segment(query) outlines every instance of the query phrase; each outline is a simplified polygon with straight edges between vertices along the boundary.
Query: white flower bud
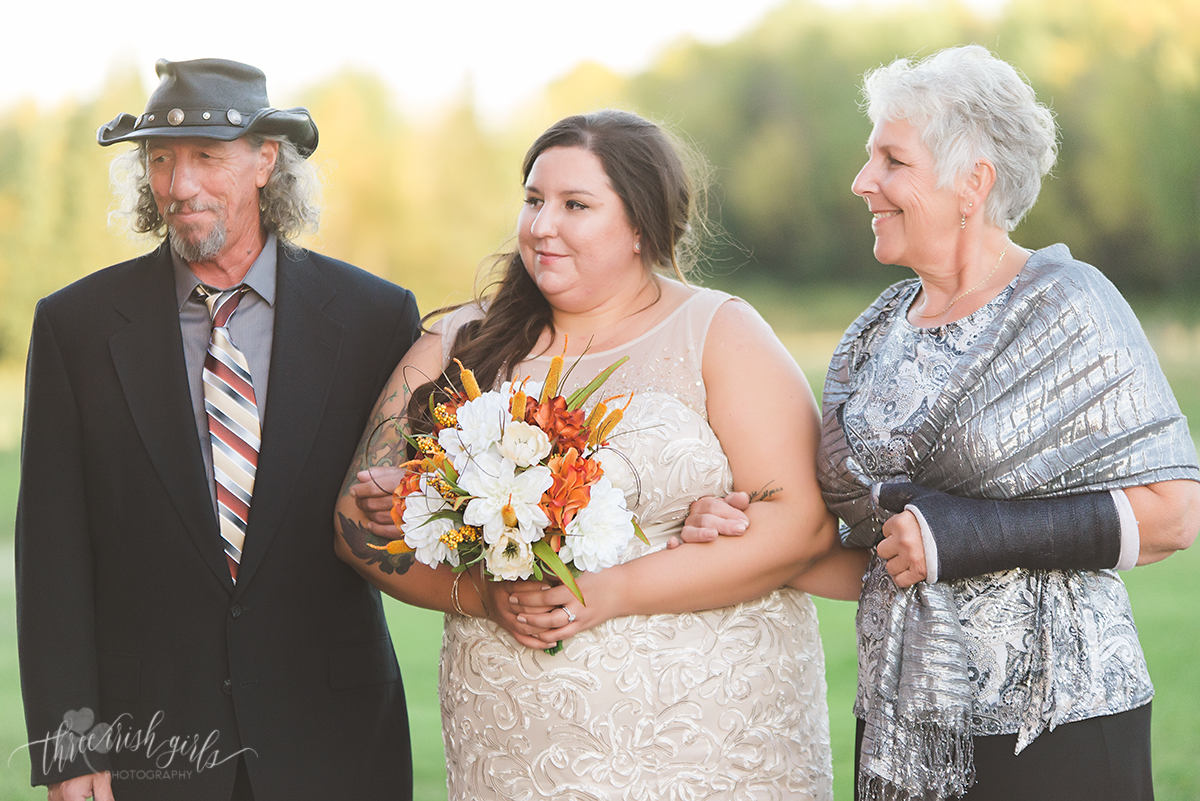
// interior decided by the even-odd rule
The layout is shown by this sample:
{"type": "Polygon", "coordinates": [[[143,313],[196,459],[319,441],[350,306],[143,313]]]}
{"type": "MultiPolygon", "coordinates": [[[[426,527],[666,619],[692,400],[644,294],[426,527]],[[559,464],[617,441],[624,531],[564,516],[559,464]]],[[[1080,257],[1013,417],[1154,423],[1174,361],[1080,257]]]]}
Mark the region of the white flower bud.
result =
{"type": "Polygon", "coordinates": [[[525,468],[539,463],[549,455],[551,448],[550,442],[546,434],[538,427],[521,422],[509,422],[505,427],[498,449],[502,455],[512,460],[518,467],[525,468]]]}

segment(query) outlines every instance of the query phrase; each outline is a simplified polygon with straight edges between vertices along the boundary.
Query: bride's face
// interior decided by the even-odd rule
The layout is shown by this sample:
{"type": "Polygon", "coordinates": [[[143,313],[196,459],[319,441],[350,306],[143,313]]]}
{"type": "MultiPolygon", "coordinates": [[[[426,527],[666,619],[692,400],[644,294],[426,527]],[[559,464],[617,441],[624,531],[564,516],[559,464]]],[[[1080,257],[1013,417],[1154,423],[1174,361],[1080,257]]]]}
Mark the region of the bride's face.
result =
{"type": "Polygon", "coordinates": [[[524,205],[518,219],[518,245],[526,269],[553,308],[568,311],[583,311],[597,306],[644,280],[645,270],[637,250],[638,233],[629,220],[620,197],[615,193],[597,155],[578,147],[552,147],[537,157],[526,181],[524,205]]]}

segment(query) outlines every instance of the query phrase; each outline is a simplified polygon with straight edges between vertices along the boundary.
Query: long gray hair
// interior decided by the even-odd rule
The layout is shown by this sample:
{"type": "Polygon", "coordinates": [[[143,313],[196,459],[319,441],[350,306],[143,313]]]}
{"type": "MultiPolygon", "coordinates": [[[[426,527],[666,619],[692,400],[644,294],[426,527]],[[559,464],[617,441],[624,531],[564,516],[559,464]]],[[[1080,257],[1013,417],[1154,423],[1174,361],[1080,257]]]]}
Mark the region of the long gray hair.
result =
{"type": "MultiPolygon", "coordinates": [[[[303,233],[315,233],[319,226],[321,207],[321,179],[315,166],[300,155],[296,148],[286,137],[250,134],[245,137],[251,149],[258,149],[266,140],[280,143],[274,171],[259,195],[260,222],[265,231],[275,234],[281,243],[289,246],[303,233]]],[[[136,149],[121,153],[114,157],[110,165],[110,182],[118,207],[109,214],[110,221],[125,223],[134,233],[151,235],[161,238],[166,235],[166,223],[159,211],[152,192],[148,176],[148,148],[146,140],[141,140],[136,149]]]]}

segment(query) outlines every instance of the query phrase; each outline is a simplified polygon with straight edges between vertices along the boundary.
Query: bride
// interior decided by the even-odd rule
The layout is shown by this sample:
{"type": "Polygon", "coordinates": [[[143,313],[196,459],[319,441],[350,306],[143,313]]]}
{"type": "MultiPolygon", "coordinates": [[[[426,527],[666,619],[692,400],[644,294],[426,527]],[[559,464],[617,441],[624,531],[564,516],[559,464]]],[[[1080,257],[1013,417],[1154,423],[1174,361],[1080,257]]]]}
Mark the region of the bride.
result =
{"type": "Polygon", "coordinates": [[[783,586],[831,549],[836,528],[820,497],[814,466],[819,430],[815,400],[800,370],[764,321],[745,303],[721,292],[690,286],[680,270],[681,241],[694,229],[693,189],[677,148],[658,127],[629,112],[604,111],[560,120],[533,143],[523,163],[525,202],[518,218],[518,245],[491,295],[441,318],[412,348],[385,387],[338,504],[336,552],[380,589],[405,602],[446,612],[440,691],[450,799],[530,799],[554,795],[570,799],[831,798],[831,765],[823,659],[815,611],[809,595],[783,586]],[[604,460],[605,471],[626,472],[627,501],[650,539],[649,547],[635,539],[618,566],[578,577],[586,607],[565,588],[534,582],[495,582],[475,574],[458,583],[448,567],[382,563],[363,543],[366,530],[396,538],[388,513],[399,474],[381,466],[403,462],[404,441],[370,436],[378,423],[394,416],[421,421],[428,416],[429,377],[460,387],[455,357],[486,382],[545,375],[550,356],[564,353],[569,364],[579,360],[562,390],[565,395],[623,355],[631,358],[604,386],[604,394],[635,393],[612,445],[625,459],[604,460]],[[693,499],[738,490],[765,501],[751,504],[743,536],[674,548],[693,499]],[[565,650],[550,656],[543,650],[561,639],[565,650]]]}

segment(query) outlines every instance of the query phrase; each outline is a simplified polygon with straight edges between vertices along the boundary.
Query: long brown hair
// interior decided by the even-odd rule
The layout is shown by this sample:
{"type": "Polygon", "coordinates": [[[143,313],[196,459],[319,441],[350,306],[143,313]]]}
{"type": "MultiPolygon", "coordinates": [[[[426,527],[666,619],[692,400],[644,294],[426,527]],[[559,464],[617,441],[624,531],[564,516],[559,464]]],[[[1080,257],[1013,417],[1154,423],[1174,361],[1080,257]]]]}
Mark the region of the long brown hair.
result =
{"type": "MultiPolygon", "coordinates": [[[[657,125],[633,113],[609,109],[564,118],[547,129],[528,149],[522,164],[522,185],[527,181],[537,157],[552,147],[581,147],[597,156],[614,190],[622,202],[631,225],[638,230],[643,262],[647,269],[669,271],[683,281],[689,241],[703,225],[696,217],[695,188],[681,154],[690,151],[672,139],[657,125]]],[[[456,358],[473,371],[484,387],[512,378],[515,367],[532,353],[544,331],[554,332],[552,309],[528,273],[518,250],[497,257],[498,277],[478,301],[486,310],[483,318],[461,325],[450,351],[450,359],[456,358]]],[[[439,387],[462,388],[456,368],[438,380],[422,385],[413,391],[408,410],[410,423],[429,422],[429,396],[439,387]]],[[[424,319],[438,316],[456,307],[434,311],[424,319]]]]}

